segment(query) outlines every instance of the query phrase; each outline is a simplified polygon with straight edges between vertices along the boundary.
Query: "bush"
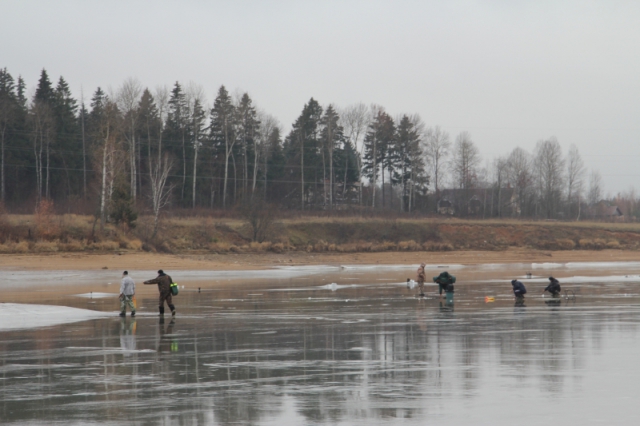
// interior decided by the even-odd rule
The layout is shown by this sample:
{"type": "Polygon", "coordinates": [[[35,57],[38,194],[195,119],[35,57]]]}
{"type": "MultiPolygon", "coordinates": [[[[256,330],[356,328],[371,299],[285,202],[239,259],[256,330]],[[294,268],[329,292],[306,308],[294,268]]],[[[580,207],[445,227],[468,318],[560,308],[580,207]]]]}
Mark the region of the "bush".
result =
{"type": "Polygon", "coordinates": [[[398,250],[403,251],[420,251],[423,247],[417,243],[413,240],[408,240],[410,241],[402,241],[398,243],[398,250]]]}
{"type": "Polygon", "coordinates": [[[58,250],[58,242],[56,241],[39,241],[34,244],[33,251],[37,253],[48,252],[57,252],[58,250]]]}
{"type": "Polygon", "coordinates": [[[127,248],[133,250],[141,250],[143,245],[142,241],[138,239],[136,239],[129,241],[127,244],[127,248]]]}
{"type": "Polygon", "coordinates": [[[562,250],[573,250],[576,246],[575,242],[573,240],[569,239],[558,239],[557,241],[556,239],[557,249],[562,250]]]}

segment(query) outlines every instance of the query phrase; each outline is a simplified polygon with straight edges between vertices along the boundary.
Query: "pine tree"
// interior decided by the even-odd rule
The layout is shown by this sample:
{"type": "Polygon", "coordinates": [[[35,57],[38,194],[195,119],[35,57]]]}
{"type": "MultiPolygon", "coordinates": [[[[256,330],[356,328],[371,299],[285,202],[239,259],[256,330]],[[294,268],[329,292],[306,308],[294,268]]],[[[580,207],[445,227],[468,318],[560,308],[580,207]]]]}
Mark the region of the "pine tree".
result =
{"type": "MultiPolygon", "coordinates": [[[[52,103],[55,120],[56,135],[53,152],[53,168],[59,170],[64,170],[64,177],[66,177],[66,182],[67,198],[80,190],[77,185],[80,181],[77,171],[80,167],[79,156],[72,155],[79,151],[78,140],[78,125],[76,114],[78,109],[77,102],[72,96],[69,86],[62,76],[60,78],[54,92],[52,103]]],[[[55,183],[62,184],[62,174],[58,173],[58,178],[53,180],[52,188],[56,187],[55,183]]]]}
{"type": "Polygon", "coordinates": [[[6,196],[5,169],[5,147],[9,132],[15,121],[17,113],[19,108],[15,85],[13,77],[9,73],[6,68],[0,70],[0,200],[4,203],[6,196]]]}
{"type": "Polygon", "coordinates": [[[334,182],[335,178],[334,169],[334,153],[337,147],[344,143],[345,140],[343,127],[339,123],[339,116],[331,104],[326,109],[321,121],[322,126],[321,138],[323,143],[323,147],[328,156],[329,172],[329,206],[330,210],[333,210],[334,202],[334,182]]]}
{"type": "Polygon", "coordinates": [[[403,115],[397,129],[397,133],[395,141],[395,169],[392,176],[393,183],[401,185],[402,191],[402,200],[401,209],[404,211],[409,211],[411,206],[410,200],[411,189],[408,185],[410,182],[412,185],[416,178],[424,173],[424,166],[422,160],[422,153],[420,147],[421,138],[416,126],[407,115],[403,115]]]}
{"type": "Polygon", "coordinates": [[[168,148],[177,158],[181,158],[181,167],[178,168],[181,170],[181,201],[184,201],[187,165],[187,149],[189,125],[189,110],[185,94],[179,82],[176,82],[171,92],[164,138],[168,143],[168,148]]]}
{"type": "Polygon", "coordinates": [[[235,130],[235,108],[225,87],[221,86],[214,102],[214,106],[211,111],[210,139],[213,145],[214,151],[223,152],[224,158],[223,192],[222,201],[222,207],[226,209],[227,203],[227,196],[229,165],[229,160],[233,152],[234,146],[237,140],[235,130]]]}
{"type": "Polygon", "coordinates": [[[51,102],[54,96],[54,91],[52,85],[50,81],[47,73],[45,69],[41,70],[41,74],[37,88],[35,94],[34,100],[37,100],[49,103],[51,102]]]}
{"type": "Polygon", "coordinates": [[[363,173],[370,181],[372,185],[372,207],[375,207],[375,203],[376,187],[379,174],[378,169],[381,168],[382,188],[382,206],[385,207],[384,190],[384,169],[388,166],[390,158],[390,152],[395,136],[395,126],[392,118],[381,109],[376,115],[374,119],[369,126],[364,142],[365,155],[363,161],[363,173]]]}
{"type": "Polygon", "coordinates": [[[320,145],[319,141],[320,121],[322,114],[322,107],[312,97],[309,102],[305,105],[301,114],[293,125],[293,129],[286,138],[284,148],[288,166],[292,169],[291,178],[295,178],[296,173],[293,170],[299,170],[300,187],[301,201],[301,209],[304,210],[306,195],[308,189],[308,181],[304,177],[312,175],[308,170],[314,171],[316,188],[318,183],[317,174],[320,164],[320,145]],[[299,169],[295,164],[300,164],[299,169]]]}
{"type": "Polygon", "coordinates": [[[202,141],[205,130],[206,115],[204,109],[201,104],[199,99],[195,99],[191,108],[190,135],[190,141],[194,151],[193,164],[192,202],[192,208],[196,208],[196,202],[197,190],[196,186],[197,180],[197,176],[198,154],[202,145],[202,141]]]}
{"type": "Polygon", "coordinates": [[[257,145],[259,140],[258,135],[260,123],[258,119],[256,110],[248,93],[244,93],[237,108],[237,128],[239,147],[241,151],[243,159],[243,190],[246,196],[249,179],[249,170],[250,156],[253,164],[253,182],[252,193],[255,189],[259,158],[259,152],[257,145]]]}

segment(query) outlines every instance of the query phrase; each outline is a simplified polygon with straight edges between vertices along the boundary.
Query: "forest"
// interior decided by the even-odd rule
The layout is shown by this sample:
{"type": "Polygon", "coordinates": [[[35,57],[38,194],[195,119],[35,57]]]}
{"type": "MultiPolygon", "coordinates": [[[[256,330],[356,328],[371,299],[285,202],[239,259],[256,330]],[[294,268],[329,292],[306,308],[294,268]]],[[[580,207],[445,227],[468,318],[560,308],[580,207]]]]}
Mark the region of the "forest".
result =
{"type": "Polygon", "coordinates": [[[637,216],[637,197],[633,191],[604,202],[602,177],[598,171],[586,169],[576,145],[563,154],[559,141],[552,136],[538,140],[533,153],[517,147],[500,158],[484,159],[467,131],[452,136],[438,126],[427,126],[418,114],[391,115],[383,106],[358,103],[344,107],[322,103],[311,97],[296,120],[287,129],[277,118],[258,108],[249,94],[220,87],[210,105],[202,87],[192,83],[149,89],[132,77],[108,93],[98,86],[86,102],[73,96],[68,82],[61,75],[55,85],[44,68],[34,89],[5,69],[0,69],[0,198],[7,213],[33,213],[42,205],[59,213],[93,214],[102,226],[109,222],[134,224],[138,213],[154,216],[156,225],[163,212],[200,215],[207,209],[235,212],[243,203],[259,201],[276,209],[313,212],[354,211],[394,212],[409,215],[448,215],[477,218],[513,218],[578,220],[602,216],[610,206],[621,206],[627,219],[637,216]]]}

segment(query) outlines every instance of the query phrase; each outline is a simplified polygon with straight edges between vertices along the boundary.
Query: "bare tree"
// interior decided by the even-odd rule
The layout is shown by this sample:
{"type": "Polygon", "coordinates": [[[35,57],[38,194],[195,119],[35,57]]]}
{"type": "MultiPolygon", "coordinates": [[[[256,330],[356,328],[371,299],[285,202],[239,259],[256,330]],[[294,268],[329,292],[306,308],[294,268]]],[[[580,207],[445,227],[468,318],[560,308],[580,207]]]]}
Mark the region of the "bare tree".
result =
{"type": "Polygon", "coordinates": [[[577,148],[574,144],[572,144],[567,155],[567,189],[568,193],[567,198],[568,217],[572,217],[572,207],[574,198],[577,198],[578,209],[579,211],[580,199],[582,194],[585,169],[584,164],[577,148]]]}
{"type": "Polygon", "coordinates": [[[502,193],[504,185],[507,180],[508,172],[508,161],[504,158],[500,157],[493,160],[493,170],[495,181],[495,186],[497,190],[497,213],[498,217],[503,217],[503,208],[502,193]]]}
{"type": "Polygon", "coordinates": [[[592,170],[589,177],[588,202],[590,206],[594,206],[596,204],[602,199],[602,188],[603,184],[601,175],[597,170],[592,170]]]}
{"type": "MultiPolygon", "coordinates": [[[[157,86],[155,90],[154,98],[161,124],[161,128],[159,132],[158,147],[158,161],[159,163],[162,156],[162,136],[164,127],[167,119],[168,110],[170,94],[169,89],[165,86],[157,86]]],[[[149,157],[149,161],[152,159],[149,157]]]]}
{"type": "Polygon", "coordinates": [[[108,100],[104,106],[104,113],[101,115],[97,130],[97,135],[99,144],[95,153],[96,162],[100,171],[100,230],[103,231],[107,216],[108,202],[113,192],[113,187],[118,167],[122,162],[117,158],[118,154],[118,133],[120,128],[118,108],[112,101],[108,100]]]}
{"type": "Polygon", "coordinates": [[[548,219],[554,217],[559,209],[564,181],[563,171],[565,164],[562,154],[560,145],[555,137],[538,142],[535,149],[535,163],[538,182],[539,195],[545,210],[545,215],[548,219]]]}
{"type": "Polygon", "coordinates": [[[49,167],[49,148],[51,141],[54,137],[54,121],[52,111],[48,104],[38,100],[33,102],[30,108],[28,117],[32,131],[31,135],[32,137],[35,161],[36,177],[36,200],[38,204],[43,199],[43,181],[45,186],[44,198],[48,198],[49,193],[48,189],[49,167]],[[43,152],[44,150],[46,161],[46,180],[43,175],[45,172],[43,169],[43,152]]]}
{"type": "Polygon", "coordinates": [[[118,91],[116,97],[117,103],[127,123],[126,130],[124,134],[129,146],[129,161],[131,193],[133,200],[136,200],[137,180],[137,151],[136,140],[138,109],[138,105],[142,91],[142,85],[136,78],[127,78],[118,91]]]}
{"type": "Polygon", "coordinates": [[[173,165],[173,161],[166,152],[160,160],[150,160],[150,174],[149,178],[150,182],[150,195],[154,217],[154,224],[152,236],[152,240],[156,236],[158,228],[160,214],[163,208],[169,204],[172,187],[167,185],[168,176],[173,165]]]}
{"type": "Polygon", "coordinates": [[[425,131],[424,144],[424,152],[427,158],[427,164],[429,164],[431,169],[434,181],[434,188],[436,199],[436,204],[439,199],[439,188],[445,174],[446,168],[445,168],[451,144],[448,133],[444,131],[438,126],[434,128],[430,128],[425,131]]]}
{"type": "Polygon", "coordinates": [[[263,172],[265,185],[264,190],[265,198],[267,191],[267,184],[268,162],[270,146],[270,139],[275,129],[280,130],[280,123],[276,118],[262,111],[258,112],[258,119],[260,123],[258,134],[254,141],[257,144],[254,149],[256,153],[254,162],[252,188],[252,194],[255,193],[258,172],[259,156],[262,155],[263,159],[264,168],[263,172]]]}
{"type": "Polygon", "coordinates": [[[478,167],[480,163],[479,151],[471,139],[470,135],[467,131],[460,133],[457,137],[453,148],[452,163],[452,169],[454,176],[454,181],[456,185],[460,190],[462,200],[457,200],[459,210],[462,215],[466,215],[471,191],[475,187],[478,180],[478,167]]]}
{"type": "Polygon", "coordinates": [[[246,197],[240,209],[240,213],[251,229],[252,236],[252,240],[256,242],[262,242],[268,237],[270,232],[277,217],[277,212],[275,208],[267,203],[261,198],[261,197],[258,196],[254,197],[246,197]]]}
{"type": "Polygon", "coordinates": [[[521,216],[528,206],[528,200],[530,199],[533,182],[533,177],[531,168],[532,164],[530,154],[518,146],[510,154],[507,160],[507,180],[510,185],[515,191],[515,204],[512,211],[514,215],[521,216]]]}
{"type": "MultiPolygon", "coordinates": [[[[358,103],[346,107],[338,111],[340,118],[339,124],[343,127],[345,136],[351,143],[358,154],[356,158],[358,170],[362,171],[362,160],[364,153],[364,145],[363,140],[372,117],[371,109],[366,105],[362,103],[358,103]]],[[[342,191],[346,191],[346,185],[347,179],[345,177],[344,181],[345,189],[342,191]]],[[[345,167],[345,176],[347,172],[347,167],[345,167]]],[[[363,198],[360,196],[360,204],[363,198]]],[[[348,162],[348,158],[346,157],[345,161],[348,162]]]]}

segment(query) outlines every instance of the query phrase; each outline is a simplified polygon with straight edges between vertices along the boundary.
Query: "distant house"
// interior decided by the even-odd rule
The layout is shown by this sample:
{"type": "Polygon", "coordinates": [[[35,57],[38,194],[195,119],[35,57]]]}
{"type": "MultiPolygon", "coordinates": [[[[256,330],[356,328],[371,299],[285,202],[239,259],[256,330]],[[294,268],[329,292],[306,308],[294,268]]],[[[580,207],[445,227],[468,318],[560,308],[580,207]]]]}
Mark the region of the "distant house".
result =
{"type": "Polygon", "coordinates": [[[454,208],[453,203],[449,200],[445,198],[438,200],[438,206],[437,204],[438,212],[439,214],[448,215],[453,215],[454,213],[454,208]]]}
{"type": "Polygon", "coordinates": [[[482,213],[483,204],[479,197],[477,195],[473,195],[475,196],[472,196],[468,203],[468,214],[471,215],[478,215],[482,213]]]}
{"type": "Polygon", "coordinates": [[[611,206],[604,209],[603,210],[602,217],[606,219],[608,219],[619,220],[624,218],[624,215],[618,206],[611,206]]]}
{"type": "Polygon", "coordinates": [[[601,202],[592,207],[592,212],[593,218],[596,219],[611,221],[624,221],[624,214],[618,206],[609,206],[604,203],[605,202],[601,202]]]}

